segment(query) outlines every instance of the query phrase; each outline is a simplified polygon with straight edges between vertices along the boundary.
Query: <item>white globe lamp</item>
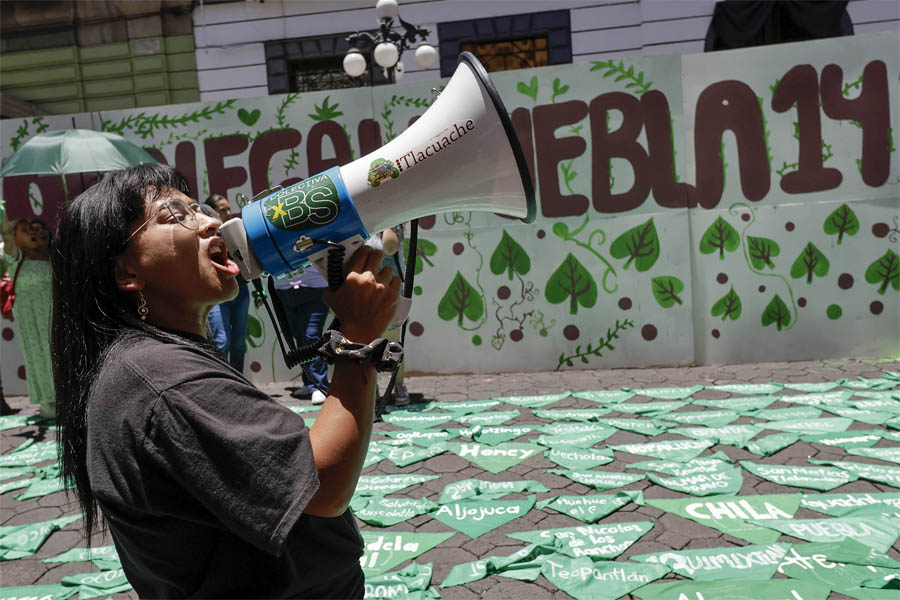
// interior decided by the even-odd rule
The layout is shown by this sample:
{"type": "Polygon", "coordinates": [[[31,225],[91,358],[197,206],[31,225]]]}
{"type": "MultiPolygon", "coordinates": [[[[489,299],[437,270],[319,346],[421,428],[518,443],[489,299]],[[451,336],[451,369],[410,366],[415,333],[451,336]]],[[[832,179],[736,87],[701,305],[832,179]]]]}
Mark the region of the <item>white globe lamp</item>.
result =
{"type": "Polygon", "coordinates": [[[376,4],[376,13],[379,20],[388,19],[392,19],[396,17],[398,13],[398,4],[396,0],[378,0],[376,4]]]}
{"type": "Polygon", "coordinates": [[[391,68],[396,64],[399,58],[399,51],[396,45],[390,42],[381,42],[375,47],[374,54],[375,63],[384,68],[391,68]]]}
{"type": "Polygon", "coordinates": [[[352,77],[357,77],[363,74],[366,68],[366,61],[360,51],[352,47],[343,58],[343,68],[348,75],[352,77]]]}
{"type": "Polygon", "coordinates": [[[422,44],[415,50],[415,60],[417,65],[422,68],[425,69],[431,68],[434,64],[437,56],[437,52],[435,48],[429,44],[422,44]]]}

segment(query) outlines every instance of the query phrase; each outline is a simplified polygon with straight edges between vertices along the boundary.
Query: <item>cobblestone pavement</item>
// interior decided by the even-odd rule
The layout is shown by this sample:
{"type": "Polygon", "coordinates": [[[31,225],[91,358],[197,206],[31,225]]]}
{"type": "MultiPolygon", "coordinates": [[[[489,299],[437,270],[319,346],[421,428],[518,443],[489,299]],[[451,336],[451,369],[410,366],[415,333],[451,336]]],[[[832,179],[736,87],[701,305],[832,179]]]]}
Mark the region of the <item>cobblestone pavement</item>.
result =
{"type": "MultiPolygon", "coordinates": [[[[553,394],[565,391],[606,390],[742,383],[828,382],[844,378],[879,378],[887,370],[900,371],[900,360],[833,360],[673,368],[658,368],[407,377],[408,391],[423,397],[413,404],[431,401],[451,402],[523,395],[553,394]]],[[[559,467],[541,453],[495,475],[454,454],[448,452],[402,468],[385,459],[365,470],[364,475],[411,473],[441,477],[406,489],[391,496],[437,499],[446,485],[463,479],[504,480],[537,480],[552,491],[537,494],[537,500],[557,495],[580,495],[595,493],[593,489],[545,470],[559,467]]],[[[492,556],[507,556],[525,545],[505,535],[513,532],[584,525],[578,520],[550,509],[534,510],[473,540],[459,531],[442,544],[414,559],[418,563],[434,562],[433,586],[437,587],[454,565],[492,556]]],[[[746,545],[745,541],[647,505],[641,506],[631,503],[602,519],[602,523],[654,520],[654,528],[625,551],[617,560],[652,552],[746,545]]],[[[0,563],[3,586],[59,583],[63,576],[97,570],[88,563],[44,563],[40,561],[85,544],[77,523],[53,533],[34,556],[0,563]]],[[[461,600],[477,598],[570,598],[542,576],[532,583],[493,576],[472,583],[438,590],[444,599],[461,600]]],[[[0,495],[0,525],[8,526],[39,522],[78,512],[63,491],[24,501],[14,500],[15,491],[0,495]]],[[[768,464],[809,465],[807,459],[840,460],[846,457],[844,449],[800,441],[766,458],[729,445],[716,445],[703,452],[704,456],[721,450],[734,461],[747,459],[768,464]]],[[[359,522],[363,531],[446,532],[454,530],[426,514],[382,530],[359,522]]],[[[28,426],[3,431],[0,452],[6,453],[33,437],[38,441],[52,438],[55,432],[28,426]]],[[[744,482],[740,494],[777,494],[809,491],[765,481],[743,470],[744,482]]],[[[829,491],[833,493],[897,492],[889,486],[860,479],[829,491]]],[[[622,489],[642,490],[646,499],[686,497],[643,479],[622,489]]],[[[265,391],[288,406],[308,405],[289,396],[290,384],[266,384],[265,391]]],[[[650,437],[620,430],[597,446],[647,442],[650,437]]],[[[650,457],[615,452],[615,460],[600,470],[624,472],[628,464],[650,457]]],[[[520,414],[504,426],[545,424],[529,408],[519,408],[520,414]]],[[[595,402],[569,397],[543,408],[597,408],[595,402]]],[[[36,413],[36,407],[27,404],[27,398],[19,397],[8,400],[24,414],[36,413]]],[[[702,389],[692,399],[727,398],[730,394],[702,389]]],[[[824,518],[821,514],[800,507],[794,518],[824,518]]],[[[652,441],[685,439],[674,433],[655,435],[652,441]]],[[[387,423],[377,423],[376,434],[401,428],[387,423]]],[[[870,429],[883,427],[854,421],[849,429],[870,429]]],[[[876,459],[852,456],[852,461],[891,465],[876,459]]],[[[541,434],[533,432],[513,441],[533,441],[541,434]]],[[[875,447],[897,447],[899,443],[882,439],[875,447]]],[[[777,401],[768,408],[786,408],[794,405],[777,401]]],[[[900,560],[897,543],[887,554],[900,560]]],[[[513,410],[515,406],[501,404],[491,410],[513,410]]],[[[101,536],[94,545],[110,544],[109,539],[101,536]]],[[[115,598],[134,598],[133,593],[116,594],[115,598]]],[[[695,404],[679,410],[705,410],[695,404]]],[[[519,493],[503,498],[509,500],[525,498],[519,493]]],[[[627,414],[609,413],[608,417],[634,417],[627,414]]],[[[637,395],[628,402],[650,401],[637,395]]],[[[779,541],[802,541],[783,535],[779,541]]],[[[765,430],[758,437],[780,432],[765,430]]],[[[745,416],[734,423],[750,423],[745,416]]],[[[831,599],[846,598],[833,593],[831,599]]],[[[671,573],[664,580],[677,579],[671,573]]]]}

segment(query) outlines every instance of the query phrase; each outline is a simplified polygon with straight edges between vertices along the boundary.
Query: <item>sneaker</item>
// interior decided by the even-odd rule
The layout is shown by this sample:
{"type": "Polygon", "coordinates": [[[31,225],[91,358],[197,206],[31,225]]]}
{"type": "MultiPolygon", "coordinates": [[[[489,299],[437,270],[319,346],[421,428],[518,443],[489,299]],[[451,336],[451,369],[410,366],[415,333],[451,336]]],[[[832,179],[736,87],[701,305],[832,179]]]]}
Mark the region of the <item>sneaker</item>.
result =
{"type": "Polygon", "coordinates": [[[327,396],[322,392],[318,390],[313,390],[311,397],[311,403],[314,405],[320,405],[324,403],[327,396]]]}
{"type": "Polygon", "coordinates": [[[395,406],[406,406],[410,403],[410,399],[409,394],[405,385],[403,384],[397,384],[395,387],[394,394],[395,406]]]}

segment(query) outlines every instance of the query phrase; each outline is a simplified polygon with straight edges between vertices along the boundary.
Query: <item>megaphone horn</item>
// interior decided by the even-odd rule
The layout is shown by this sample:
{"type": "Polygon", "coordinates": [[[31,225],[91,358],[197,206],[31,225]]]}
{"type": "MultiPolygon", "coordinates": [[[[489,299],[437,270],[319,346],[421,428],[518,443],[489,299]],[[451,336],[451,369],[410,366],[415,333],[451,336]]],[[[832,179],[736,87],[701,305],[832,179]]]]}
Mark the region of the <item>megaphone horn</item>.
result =
{"type": "Polygon", "coordinates": [[[525,223],[533,222],[536,212],[534,191],[525,159],[502,100],[480,62],[470,53],[462,52],[454,75],[426,112],[402,134],[375,151],[344,166],[332,168],[283,189],[267,190],[242,208],[242,220],[236,218],[222,225],[221,233],[245,280],[256,279],[264,270],[274,276],[283,276],[312,263],[325,275],[328,241],[345,245],[347,258],[369,235],[416,218],[447,211],[474,211],[493,212],[520,218],[525,223]]]}

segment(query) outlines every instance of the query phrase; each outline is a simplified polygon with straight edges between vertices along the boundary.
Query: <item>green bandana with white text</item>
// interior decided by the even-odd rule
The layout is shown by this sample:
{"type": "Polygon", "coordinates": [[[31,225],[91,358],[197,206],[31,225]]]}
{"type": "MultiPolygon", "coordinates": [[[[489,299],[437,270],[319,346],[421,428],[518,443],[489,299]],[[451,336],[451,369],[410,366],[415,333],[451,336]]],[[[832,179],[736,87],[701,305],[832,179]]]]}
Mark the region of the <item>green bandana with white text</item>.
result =
{"type": "Polygon", "coordinates": [[[413,517],[430,512],[438,508],[438,504],[425,498],[393,498],[377,496],[373,497],[353,497],[350,507],[356,517],[368,524],[378,527],[387,527],[407,520],[413,517]]]}
{"type": "Polygon", "coordinates": [[[652,529],[653,521],[639,521],[616,523],[583,525],[574,527],[529,531],[506,534],[510,538],[536,544],[556,544],[559,552],[572,557],[589,557],[595,560],[615,558],[652,529]]]}
{"type": "Polygon", "coordinates": [[[698,550],[670,551],[639,555],[628,557],[632,561],[658,563],[666,565],[675,573],[697,581],[726,580],[761,580],[770,579],[776,572],[780,563],[790,547],[786,542],[764,545],[751,545],[739,547],[721,547],[698,550]]]}
{"type": "Polygon", "coordinates": [[[466,479],[449,484],[444,487],[438,502],[442,504],[469,499],[489,500],[501,498],[512,493],[535,492],[541,493],[551,491],[538,481],[532,480],[504,481],[490,481],[474,479],[466,479]]]}
{"type": "Polygon", "coordinates": [[[810,435],[804,435],[800,438],[806,442],[838,447],[847,449],[854,448],[862,448],[869,447],[880,441],[884,433],[880,430],[850,430],[840,433],[829,433],[810,435]]]}
{"type": "Polygon", "coordinates": [[[747,581],[683,582],[679,581],[648,585],[636,591],[632,594],[641,600],[826,600],[830,594],[829,588],[816,583],[786,579],[777,580],[747,581]]]}
{"type": "Polygon", "coordinates": [[[594,523],[622,507],[632,502],[639,505],[644,505],[643,492],[636,490],[625,490],[613,495],[592,494],[573,496],[554,496],[541,501],[536,504],[538,509],[550,508],[559,512],[570,516],[586,523],[594,523]]]}
{"type": "Polygon", "coordinates": [[[458,531],[474,539],[513,520],[526,514],[535,504],[536,496],[532,494],[525,499],[504,501],[500,500],[466,500],[444,504],[432,514],[433,518],[458,531]]]}
{"type": "Polygon", "coordinates": [[[610,449],[620,452],[682,462],[686,462],[698,456],[705,450],[714,445],[714,442],[706,439],[698,440],[670,440],[659,442],[654,442],[609,446],[610,449]]]}
{"type": "Polygon", "coordinates": [[[900,536],[900,519],[870,516],[846,517],[823,519],[753,519],[751,523],[776,530],[788,535],[811,542],[839,542],[849,538],[885,553],[900,536]]]}
{"type": "Polygon", "coordinates": [[[644,586],[668,573],[669,569],[663,565],[605,561],[594,561],[587,557],[573,558],[557,555],[549,555],[542,560],[541,572],[546,579],[577,600],[615,600],[640,587],[644,586]]]}
{"type": "Polygon", "coordinates": [[[458,430],[460,437],[465,437],[482,444],[492,445],[496,445],[516,439],[526,434],[536,430],[536,428],[531,426],[510,426],[506,427],[498,426],[488,426],[476,425],[470,428],[458,430]]]}
{"type": "Polygon", "coordinates": [[[855,480],[856,478],[853,474],[839,469],[820,466],[816,467],[787,465],[776,465],[756,463],[749,461],[740,461],[741,466],[754,475],[771,482],[787,486],[814,489],[821,491],[830,490],[855,480]]]}
{"type": "Polygon", "coordinates": [[[784,386],[780,383],[773,382],[769,383],[741,383],[703,386],[703,389],[745,395],[770,395],[778,392],[782,390],[784,386]]]}
{"type": "Polygon", "coordinates": [[[882,493],[847,493],[825,494],[805,494],[801,500],[801,506],[827,515],[838,517],[853,515],[858,515],[862,513],[869,514],[875,511],[900,511],[900,492],[884,492],[882,493]]]}
{"type": "Polygon", "coordinates": [[[726,466],[720,470],[709,473],[700,473],[670,477],[662,477],[652,473],[646,475],[650,481],[666,488],[695,496],[732,495],[740,492],[743,485],[743,477],[740,467],[726,466]]]}
{"type": "Polygon", "coordinates": [[[635,482],[644,479],[646,475],[605,471],[583,470],[571,470],[549,469],[545,472],[565,477],[574,481],[601,491],[616,489],[635,482]]]}
{"type": "Polygon", "coordinates": [[[636,394],[632,391],[624,390],[601,390],[599,391],[589,391],[573,392],[572,395],[577,398],[583,399],[600,403],[613,404],[625,401],[631,398],[636,394]]]}
{"type": "Polygon", "coordinates": [[[799,436],[792,434],[782,433],[784,434],[774,434],[748,441],[742,447],[748,451],[763,456],[769,456],[776,453],[800,440],[799,436]]]}
{"type": "Polygon", "coordinates": [[[447,446],[450,451],[488,471],[496,474],[522,462],[541,452],[543,448],[535,444],[525,443],[516,443],[512,442],[491,446],[475,443],[468,443],[448,442],[447,446]]]}
{"type": "Polygon", "coordinates": [[[366,578],[383,573],[406,561],[414,558],[437,546],[453,536],[456,532],[422,533],[416,533],[396,531],[382,532],[360,531],[364,544],[364,554],[360,558],[360,564],[366,578]]]}
{"type": "Polygon", "coordinates": [[[418,600],[440,600],[440,595],[434,588],[429,588],[433,572],[433,563],[420,564],[412,563],[396,571],[366,578],[364,599],[418,600]]]}
{"type": "Polygon", "coordinates": [[[545,456],[550,460],[565,469],[580,470],[588,470],[596,466],[610,463],[614,460],[612,451],[607,449],[599,450],[576,446],[558,445],[545,452],[545,456]]]}
{"type": "Polygon", "coordinates": [[[431,480],[440,478],[440,475],[396,474],[389,475],[360,476],[355,492],[354,496],[385,496],[394,493],[411,486],[426,482],[431,480]]]}
{"type": "Polygon", "coordinates": [[[704,386],[697,385],[688,387],[669,387],[647,388],[636,389],[628,388],[623,388],[623,390],[633,392],[638,395],[663,400],[679,400],[687,398],[691,396],[698,391],[704,389],[704,386]]]}
{"type": "Polygon", "coordinates": [[[520,396],[500,397],[492,398],[492,400],[498,400],[504,403],[516,406],[530,408],[541,407],[558,401],[570,397],[571,393],[569,391],[557,394],[533,395],[520,396]]]}

